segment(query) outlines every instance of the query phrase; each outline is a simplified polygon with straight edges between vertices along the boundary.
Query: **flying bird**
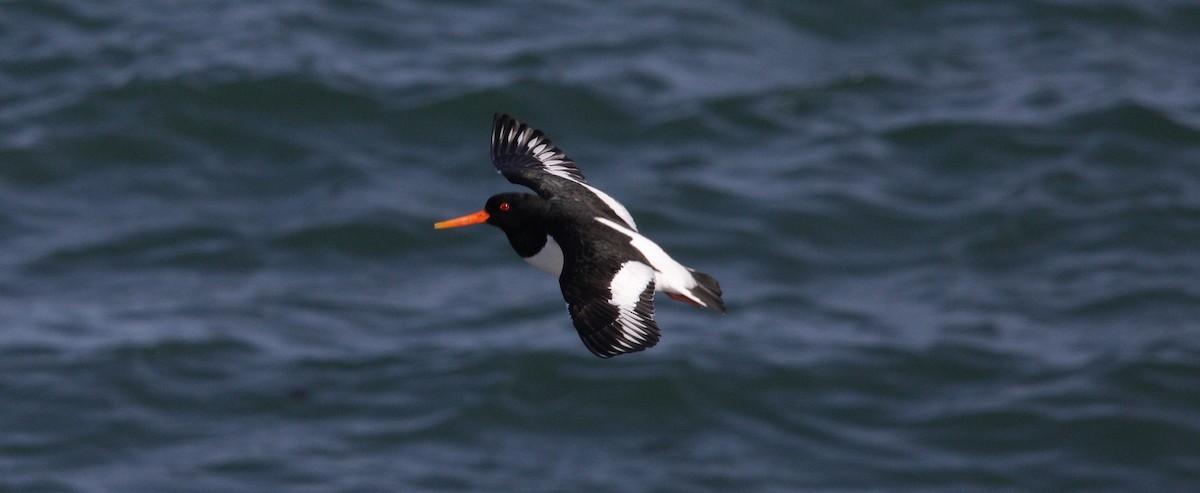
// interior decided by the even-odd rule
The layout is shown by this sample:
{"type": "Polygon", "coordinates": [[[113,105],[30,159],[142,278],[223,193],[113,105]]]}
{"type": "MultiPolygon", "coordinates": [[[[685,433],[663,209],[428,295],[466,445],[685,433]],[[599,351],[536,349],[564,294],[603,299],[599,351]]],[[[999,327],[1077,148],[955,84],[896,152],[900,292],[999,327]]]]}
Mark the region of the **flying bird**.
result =
{"type": "Polygon", "coordinates": [[[508,181],[531,188],[536,194],[508,192],[491,196],[481,211],[434,224],[437,230],[486,223],[502,229],[517,254],[536,267],[557,277],[572,321],[586,347],[598,357],[605,358],[646,349],[658,343],[661,334],[654,318],[654,293],[659,290],[676,300],[725,314],[721,288],[713,277],[680,264],[650,239],[640,234],[628,209],[607,194],[589,184],[578,167],[544,133],[505,114],[494,115],[491,145],[493,165],[508,181]]]}

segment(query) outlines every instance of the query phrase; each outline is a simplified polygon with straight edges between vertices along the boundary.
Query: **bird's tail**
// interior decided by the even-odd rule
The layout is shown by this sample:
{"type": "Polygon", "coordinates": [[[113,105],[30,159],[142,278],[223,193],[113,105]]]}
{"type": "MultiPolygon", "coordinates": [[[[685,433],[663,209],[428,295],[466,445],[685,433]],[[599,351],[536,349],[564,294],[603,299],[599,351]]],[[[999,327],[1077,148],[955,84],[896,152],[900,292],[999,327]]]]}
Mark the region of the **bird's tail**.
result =
{"type": "Polygon", "coordinates": [[[722,290],[717,280],[710,275],[689,268],[688,269],[697,283],[691,290],[690,294],[702,301],[705,307],[716,312],[724,314],[726,310],[722,297],[722,290]]]}

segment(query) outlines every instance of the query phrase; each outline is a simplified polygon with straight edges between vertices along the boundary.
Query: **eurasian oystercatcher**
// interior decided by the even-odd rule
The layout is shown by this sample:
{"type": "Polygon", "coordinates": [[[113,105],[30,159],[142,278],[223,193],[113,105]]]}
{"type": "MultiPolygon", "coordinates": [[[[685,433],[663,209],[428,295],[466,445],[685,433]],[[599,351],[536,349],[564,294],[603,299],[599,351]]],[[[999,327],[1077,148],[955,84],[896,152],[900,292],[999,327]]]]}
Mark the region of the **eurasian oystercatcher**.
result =
{"type": "Polygon", "coordinates": [[[662,291],[675,300],[725,313],[720,285],[713,277],[680,264],[652,241],[639,233],[629,211],[612,197],[588,184],[579,168],[541,132],[505,114],[494,115],[491,150],[494,167],[510,182],[531,188],[538,194],[502,193],[489,197],[482,211],[434,224],[439,229],[486,223],[502,229],[517,254],[536,267],[559,277],[560,287],[574,325],[587,348],[602,359],[655,346],[661,336],[654,318],[653,292],[662,291]]]}

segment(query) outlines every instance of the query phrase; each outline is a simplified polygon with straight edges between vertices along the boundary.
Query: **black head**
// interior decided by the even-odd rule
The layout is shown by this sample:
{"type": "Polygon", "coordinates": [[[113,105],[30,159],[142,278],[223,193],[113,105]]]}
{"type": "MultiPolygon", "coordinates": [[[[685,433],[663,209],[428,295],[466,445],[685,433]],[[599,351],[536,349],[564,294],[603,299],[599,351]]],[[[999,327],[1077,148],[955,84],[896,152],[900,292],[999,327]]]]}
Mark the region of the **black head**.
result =
{"type": "Polygon", "coordinates": [[[545,201],[540,196],[524,193],[508,192],[494,195],[488,199],[483,210],[488,216],[486,223],[500,228],[506,231],[532,228],[540,230],[544,236],[543,220],[546,207],[545,201]]]}
{"type": "Polygon", "coordinates": [[[523,257],[528,257],[537,253],[546,244],[547,230],[544,222],[548,206],[544,199],[536,195],[524,193],[508,192],[494,195],[488,199],[483,210],[465,216],[436,223],[434,228],[441,229],[484,223],[495,226],[504,231],[514,249],[523,257]]]}

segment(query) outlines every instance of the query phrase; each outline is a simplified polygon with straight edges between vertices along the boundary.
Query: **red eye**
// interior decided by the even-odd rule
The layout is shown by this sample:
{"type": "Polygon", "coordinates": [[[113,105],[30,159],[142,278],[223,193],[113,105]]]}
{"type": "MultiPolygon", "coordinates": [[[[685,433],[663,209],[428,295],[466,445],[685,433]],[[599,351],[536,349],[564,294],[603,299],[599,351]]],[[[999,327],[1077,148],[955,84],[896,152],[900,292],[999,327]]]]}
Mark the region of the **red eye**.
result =
{"type": "Polygon", "coordinates": [[[511,207],[509,203],[507,202],[503,202],[499,205],[499,209],[502,211],[508,211],[511,207]]]}

